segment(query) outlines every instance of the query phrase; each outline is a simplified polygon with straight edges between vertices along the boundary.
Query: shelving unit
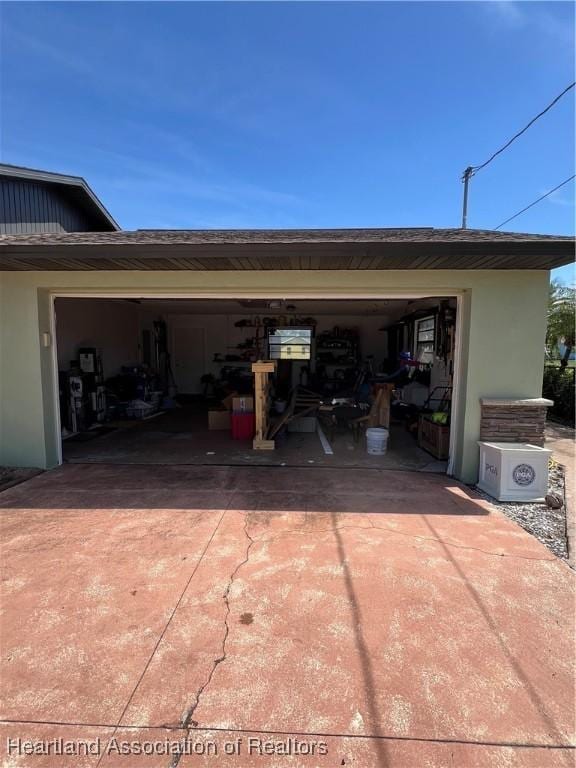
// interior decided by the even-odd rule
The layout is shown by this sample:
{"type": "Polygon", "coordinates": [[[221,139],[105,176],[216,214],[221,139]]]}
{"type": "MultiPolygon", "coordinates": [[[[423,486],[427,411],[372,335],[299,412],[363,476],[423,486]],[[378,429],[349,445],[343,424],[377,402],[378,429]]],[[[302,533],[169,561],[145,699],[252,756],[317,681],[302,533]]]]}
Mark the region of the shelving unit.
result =
{"type": "Polygon", "coordinates": [[[346,376],[340,378],[333,375],[336,368],[347,372],[356,371],[360,364],[360,349],[358,333],[353,329],[335,330],[329,333],[325,332],[317,337],[315,348],[315,367],[317,372],[324,369],[327,375],[322,377],[322,381],[329,390],[333,385],[346,380],[346,376]]]}
{"type": "Polygon", "coordinates": [[[250,364],[255,361],[265,357],[266,334],[259,331],[265,331],[265,327],[261,325],[241,325],[243,326],[236,326],[240,329],[248,328],[249,329],[256,329],[253,346],[247,346],[241,343],[233,346],[227,346],[226,349],[237,353],[239,359],[231,359],[213,360],[214,364],[225,365],[235,365],[250,364]]]}

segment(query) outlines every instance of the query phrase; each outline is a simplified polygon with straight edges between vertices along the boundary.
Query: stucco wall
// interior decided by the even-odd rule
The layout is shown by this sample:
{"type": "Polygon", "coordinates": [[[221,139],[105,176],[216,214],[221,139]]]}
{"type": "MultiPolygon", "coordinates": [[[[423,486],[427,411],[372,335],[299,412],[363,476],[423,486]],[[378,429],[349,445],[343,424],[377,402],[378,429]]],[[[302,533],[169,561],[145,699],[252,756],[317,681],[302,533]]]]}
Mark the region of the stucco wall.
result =
{"type": "Polygon", "coordinates": [[[52,350],[41,345],[41,333],[49,330],[49,292],[86,294],[99,292],[184,294],[295,298],[301,296],[372,297],[413,295],[420,292],[430,295],[462,293],[462,366],[459,385],[458,428],[456,436],[454,474],[468,483],[476,480],[480,415],[480,397],[536,397],[541,395],[548,275],[547,271],[424,271],[401,271],[171,272],[26,272],[0,273],[0,391],[2,396],[0,416],[0,463],[27,466],[54,466],[57,460],[57,436],[52,377],[52,350]]]}

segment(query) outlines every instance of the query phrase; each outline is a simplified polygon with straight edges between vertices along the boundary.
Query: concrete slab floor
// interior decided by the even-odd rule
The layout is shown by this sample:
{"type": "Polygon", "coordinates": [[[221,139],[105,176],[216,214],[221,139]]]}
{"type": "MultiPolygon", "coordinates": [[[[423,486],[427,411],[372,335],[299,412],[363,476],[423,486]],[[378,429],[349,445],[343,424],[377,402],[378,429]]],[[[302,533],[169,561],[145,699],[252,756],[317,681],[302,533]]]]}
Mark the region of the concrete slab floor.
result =
{"type": "Polygon", "coordinates": [[[405,469],[441,472],[446,470],[447,462],[441,462],[419,448],[414,437],[407,432],[404,424],[394,423],[391,427],[386,456],[372,456],[367,454],[365,437],[356,442],[348,429],[337,430],[330,442],[333,454],[326,454],[317,433],[282,433],[276,440],[276,451],[252,451],[252,441],[233,440],[229,431],[210,431],[207,427],[207,411],[184,407],[140,422],[124,423],[120,429],[101,435],[94,431],[94,439],[88,439],[90,432],[82,434],[80,442],[75,439],[63,441],[63,453],[65,461],[73,463],[168,464],[229,465],[321,466],[361,468],[405,469]]]}
{"type": "Polygon", "coordinates": [[[201,766],[435,766],[574,766],[574,573],[532,537],[453,480],[441,475],[361,469],[175,466],[65,465],[0,494],[2,531],[1,748],[3,766],[201,766]],[[29,755],[24,740],[53,753],[29,755]],[[66,742],[82,754],[54,754],[66,742]],[[186,741],[188,754],[169,753],[186,741]],[[153,754],[137,754],[138,745],[153,754]]]}

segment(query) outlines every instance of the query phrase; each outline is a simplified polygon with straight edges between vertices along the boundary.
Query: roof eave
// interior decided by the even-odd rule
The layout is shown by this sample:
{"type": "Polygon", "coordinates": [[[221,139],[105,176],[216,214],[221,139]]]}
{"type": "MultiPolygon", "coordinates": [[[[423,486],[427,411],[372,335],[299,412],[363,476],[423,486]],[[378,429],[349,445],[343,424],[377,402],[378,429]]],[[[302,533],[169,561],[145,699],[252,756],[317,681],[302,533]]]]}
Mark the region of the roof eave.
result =
{"type": "Polygon", "coordinates": [[[294,269],[319,270],[345,269],[352,270],[441,270],[550,270],[571,263],[573,259],[573,245],[565,241],[495,243],[416,242],[408,243],[269,243],[167,244],[142,243],[100,244],[0,245],[0,269],[73,270],[77,269],[176,270],[252,270],[265,269],[288,270],[294,269]]]}

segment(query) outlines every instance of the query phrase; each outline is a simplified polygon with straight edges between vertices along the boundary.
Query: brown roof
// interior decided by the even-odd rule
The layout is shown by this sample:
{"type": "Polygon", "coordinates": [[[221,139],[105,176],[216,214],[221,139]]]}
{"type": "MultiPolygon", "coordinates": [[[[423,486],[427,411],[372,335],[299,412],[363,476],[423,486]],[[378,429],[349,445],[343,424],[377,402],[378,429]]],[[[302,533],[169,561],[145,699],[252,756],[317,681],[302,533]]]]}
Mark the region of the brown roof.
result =
{"type": "Polygon", "coordinates": [[[9,235],[0,236],[0,269],[12,270],[144,269],[148,270],[321,269],[549,269],[570,263],[574,257],[574,241],[573,237],[466,229],[405,228],[397,229],[229,230],[148,230],[84,233],[56,233],[9,235]]]}
{"type": "Polygon", "coordinates": [[[573,241],[572,237],[469,229],[405,228],[375,229],[306,229],[268,230],[262,229],[240,230],[186,230],[142,229],[133,231],[60,233],[48,233],[0,236],[0,245],[36,245],[41,246],[54,244],[65,245],[132,245],[215,244],[254,243],[262,244],[285,243],[358,243],[407,242],[523,242],[546,241],[573,241]]]}

